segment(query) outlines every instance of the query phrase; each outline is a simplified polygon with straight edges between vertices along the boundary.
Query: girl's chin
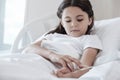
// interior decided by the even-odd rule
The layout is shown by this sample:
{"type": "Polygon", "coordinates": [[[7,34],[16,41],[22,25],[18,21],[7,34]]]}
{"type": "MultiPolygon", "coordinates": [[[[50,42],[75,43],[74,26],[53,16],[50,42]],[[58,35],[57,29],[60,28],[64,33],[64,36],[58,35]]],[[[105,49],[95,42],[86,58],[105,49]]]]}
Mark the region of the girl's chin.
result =
{"type": "Polygon", "coordinates": [[[82,35],[77,33],[73,33],[69,35],[75,37],[80,37],[82,35]]]}
{"type": "Polygon", "coordinates": [[[72,34],[72,35],[69,36],[76,37],[80,37],[81,35],[72,34]]]}

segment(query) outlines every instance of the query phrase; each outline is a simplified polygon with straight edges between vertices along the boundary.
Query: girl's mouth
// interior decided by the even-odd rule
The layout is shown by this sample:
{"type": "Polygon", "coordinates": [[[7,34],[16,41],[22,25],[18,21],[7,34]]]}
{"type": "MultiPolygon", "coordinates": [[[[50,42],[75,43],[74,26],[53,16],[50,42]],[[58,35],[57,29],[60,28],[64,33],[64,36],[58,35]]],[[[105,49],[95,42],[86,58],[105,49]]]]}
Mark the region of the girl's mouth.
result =
{"type": "Polygon", "coordinates": [[[71,30],[71,32],[79,32],[81,30],[71,30]]]}

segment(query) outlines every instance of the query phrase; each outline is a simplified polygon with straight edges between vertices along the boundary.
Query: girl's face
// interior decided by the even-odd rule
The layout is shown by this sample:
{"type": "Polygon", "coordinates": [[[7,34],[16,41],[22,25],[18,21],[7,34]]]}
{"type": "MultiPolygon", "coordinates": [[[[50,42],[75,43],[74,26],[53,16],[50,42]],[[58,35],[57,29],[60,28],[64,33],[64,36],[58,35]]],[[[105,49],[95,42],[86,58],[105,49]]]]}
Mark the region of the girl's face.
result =
{"type": "Polygon", "coordinates": [[[88,17],[88,14],[86,12],[82,11],[83,10],[77,7],[68,7],[64,9],[62,14],[61,23],[63,26],[67,34],[74,37],[78,37],[82,35],[86,34],[87,28],[88,30],[88,25],[90,25],[92,21],[92,19],[88,17]]]}

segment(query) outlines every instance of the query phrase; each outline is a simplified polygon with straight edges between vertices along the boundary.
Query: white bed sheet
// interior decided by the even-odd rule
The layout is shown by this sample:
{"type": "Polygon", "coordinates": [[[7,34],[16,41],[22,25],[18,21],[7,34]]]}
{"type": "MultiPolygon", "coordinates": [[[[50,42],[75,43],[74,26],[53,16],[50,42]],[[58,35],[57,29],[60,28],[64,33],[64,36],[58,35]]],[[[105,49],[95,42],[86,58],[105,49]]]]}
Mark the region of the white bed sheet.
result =
{"type": "Polygon", "coordinates": [[[93,67],[90,71],[81,77],[77,79],[67,78],[58,78],[52,75],[51,74],[52,71],[55,70],[55,67],[49,62],[43,58],[38,55],[34,54],[12,54],[10,55],[0,56],[0,80],[120,80],[119,73],[120,75],[120,69],[119,71],[120,65],[120,61],[113,61],[97,66],[93,67]]]}

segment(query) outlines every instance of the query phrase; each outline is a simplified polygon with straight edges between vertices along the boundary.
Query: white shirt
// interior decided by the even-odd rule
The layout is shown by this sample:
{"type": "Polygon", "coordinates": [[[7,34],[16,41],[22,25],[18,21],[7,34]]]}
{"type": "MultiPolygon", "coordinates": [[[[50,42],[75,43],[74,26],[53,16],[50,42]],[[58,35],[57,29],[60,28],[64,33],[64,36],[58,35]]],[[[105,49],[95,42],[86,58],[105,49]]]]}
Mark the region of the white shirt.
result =
{"type": "Polygon", "coordinates": [[[85,35],[78,37],[74,37],[62,34],[55,33],[53,34],[49,34],[43,37],[44,38],[46,39],[44,40],[42,40],[41,47],[45,48],[54,52],[58,54],[69,55],[75,58],[80,59],[81,56],[84,50],[85,49],[89,47],[94,48],[96,48],[102,50],[101,42],[100,41],[98,37],[96,36],[98,35],[85,35]]]}

